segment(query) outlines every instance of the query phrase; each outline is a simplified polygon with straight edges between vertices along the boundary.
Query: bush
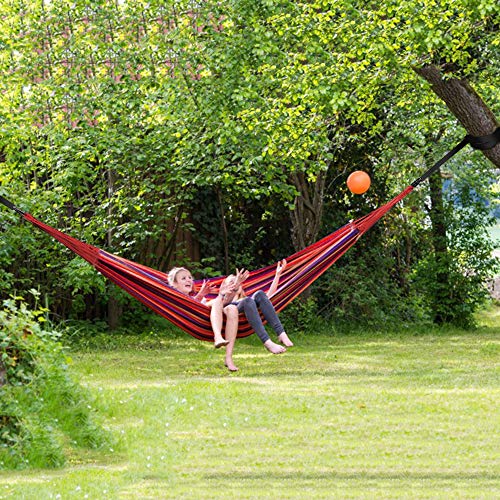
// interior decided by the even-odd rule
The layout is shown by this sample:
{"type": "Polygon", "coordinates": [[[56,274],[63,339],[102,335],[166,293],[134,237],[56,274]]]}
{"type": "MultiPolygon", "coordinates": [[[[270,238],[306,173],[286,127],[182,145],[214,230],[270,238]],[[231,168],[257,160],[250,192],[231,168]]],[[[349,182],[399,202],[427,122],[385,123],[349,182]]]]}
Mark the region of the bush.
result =
{"type": "Polygon", "coordinates": [[[321,329],[324,325],[325,322],[318,315],[318,309],[316,299],[311,296],[303,298],[298,298],[289,304],[284,311],[280,313],[281,320],[287,332],[292,334],[303,333],[310,334],[321,329]]]}
{"type": "MultiPolygon", "coordinates": [[[[87,391],[74,381],[68,369],[69,358],[65,356],[62,346],[58,340],[59,334],[52,330],[43,328],[47,311],[41,308],[34,311],[29,310],[22,298],[16,297],[5,301],[0,316],[0,469],[35,467],[58,467],[65,463],[64,449],[68,446],[95,448],[110,444],[110,436],[97,423],[93,399],[87,391]]],[[[35,297],[38,292],[31,290],[35,297]]]]}
{"type": "Polygon", "coordinates": [[[341,260],[315,282],[311,288],[317,301],[318,309],[317,314],[327,320],[334,319],[337,325],[342,324],[346,325],[385,326],[391,323],[419,323],[426,320],[425,309],[420,306],[418,294],[405,293],[401,283],[397,282],[391,274],[391,260],[378,253],[378,249],[365,249],[357,254],[353,251],[343,256],[341,260]]]}

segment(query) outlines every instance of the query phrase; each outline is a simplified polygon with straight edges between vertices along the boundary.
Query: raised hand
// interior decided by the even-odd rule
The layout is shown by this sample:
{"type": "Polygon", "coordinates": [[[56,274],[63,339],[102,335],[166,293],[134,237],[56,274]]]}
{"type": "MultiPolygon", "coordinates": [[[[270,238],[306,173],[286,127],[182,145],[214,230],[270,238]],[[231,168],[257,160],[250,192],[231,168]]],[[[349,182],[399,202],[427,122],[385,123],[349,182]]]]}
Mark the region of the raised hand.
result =
{"type": "Polygon", "coordinates": [[[222,295],[226,295],[230,293],[235,291],[234,288],[234,281],[232,282],[222,282],[222,283],[219,289],[219,294],[222,295]]]}
{"type": "Polygon", "coordinates": [[[235,291],[238,290],[239,286],[249,277],[250,273],[249,271],[243,268],[240,270],[236,269],[236,278],[234,282],[235,291]]]}
{"type": "Polygon", "coordinates": [[[286,259],[283,259],[277,263],[276,272],[277,275],[280,275],[287,265],[286,259]]]}
{"type": "Polygon", "coordinates": [[[287,264],[286,260],[284,259],[277,263],[275,274],[273,281],[270,286],[268,291],[265,293],[269,296],[267,297],[271,297],[276,293],[278,286],[279,282],[282,271],[286,268],[287,264]]]}
{"type": "Polygon", "coordinates": [[[215,293],[215,287],[209,283],[205,280],[204,280],[202,285],[199,290],[197,294],[197,297],[201,299],[202,298],[209,294],[214,293],[215,293]]]}

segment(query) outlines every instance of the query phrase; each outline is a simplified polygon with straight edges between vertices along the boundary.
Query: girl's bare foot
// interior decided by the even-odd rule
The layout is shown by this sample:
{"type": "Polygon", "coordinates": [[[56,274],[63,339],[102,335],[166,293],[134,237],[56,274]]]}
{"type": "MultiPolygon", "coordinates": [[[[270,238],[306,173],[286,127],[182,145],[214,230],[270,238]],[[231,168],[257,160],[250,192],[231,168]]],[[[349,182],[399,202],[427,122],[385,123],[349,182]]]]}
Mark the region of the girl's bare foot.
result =
{"type": "Polygon", "coordinates": [[[287,332],[283,332],[278,336],[278,340],[284,345],[288,347],[292,347],[294,345],[292,341],[291,341],[286,333],[287,332]]]}
{"type": "Polygon", "coordinates": [[[223,337],[219,337],[221,338],[216,338],[214,341],[214,347],[217,349],[221,347],[225,346],[229,344],[229,341],[224,339],[223,337]]]}
{"type": "Polygon", "coordinates": [[[228,359],[226,358],[225,362],[225,366],[227,367],[229,371],[234,372],[238,371],[238,369],[234,363],[233,363],[232,359],[228,359]]]}
{"type": "Polygon", "coordinates": [[[286,351],[285,347],[279,345],[273,342],[269,339],[264,343],[264,345],[268,351],[269,350],[272,354],[280,354],[285,352],[286,351]]]}

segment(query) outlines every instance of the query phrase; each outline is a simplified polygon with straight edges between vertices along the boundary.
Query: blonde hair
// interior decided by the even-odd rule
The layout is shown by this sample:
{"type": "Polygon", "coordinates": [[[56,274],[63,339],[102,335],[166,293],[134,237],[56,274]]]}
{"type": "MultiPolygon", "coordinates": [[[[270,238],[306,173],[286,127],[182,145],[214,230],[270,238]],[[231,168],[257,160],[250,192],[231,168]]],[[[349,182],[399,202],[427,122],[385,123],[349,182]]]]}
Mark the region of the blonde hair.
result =
{"type": "Polygon", "coordinates": [[[174,267],[169,271],[168,276],[168,284],[173,287],[175,288],[176,278],[177,278],[177,274],[182,271],[186,271],[189,272],[189,270],[183,267],[174,267]]]}

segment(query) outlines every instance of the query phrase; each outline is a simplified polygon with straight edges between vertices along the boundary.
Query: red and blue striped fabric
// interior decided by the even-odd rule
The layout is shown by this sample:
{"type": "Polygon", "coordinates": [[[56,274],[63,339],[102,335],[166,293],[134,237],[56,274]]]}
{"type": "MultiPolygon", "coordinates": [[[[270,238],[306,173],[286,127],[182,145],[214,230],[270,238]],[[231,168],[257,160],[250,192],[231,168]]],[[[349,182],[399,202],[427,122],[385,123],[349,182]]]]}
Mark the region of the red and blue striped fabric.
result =
{"type": "MultiPolygon", "coordinates": [[[[107,278],[157,313],[164,317],[189,334],[200,340],[213,341],[213,335],[210,323],[210,308],[203,304],[179,292],[168,285],[166,274],[110,253],[76,239],[45,224],[27,213],[22,213],[23,217],[37,227],[49,234],[77,254],[86,260],[107,278]]],[[[344,226],[310,246],[286,258],[287,265],[281,276],[278,288],[271,300],[277,311],[281,311],[289,303],[308,287],[320,276],[358,240],[360,236],[376,223],[388,211],[414,189],[410,186],[391,201],[367,215],[344,226]]],[[[274,278],[276,265],[271,265],[251,272],[244,284],[245,293],[249,295],[258,290],[268,290],[274,278]]],[[[239,323],[238,337],[246,337],[254,332],[242,314],[239,323]]],[[[217,287],[225,279],[224,275],[206,280],[217,287]]],[[[202,281],[195,282],[195,290],[201,286],[202,281]]]]}

